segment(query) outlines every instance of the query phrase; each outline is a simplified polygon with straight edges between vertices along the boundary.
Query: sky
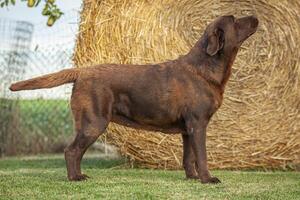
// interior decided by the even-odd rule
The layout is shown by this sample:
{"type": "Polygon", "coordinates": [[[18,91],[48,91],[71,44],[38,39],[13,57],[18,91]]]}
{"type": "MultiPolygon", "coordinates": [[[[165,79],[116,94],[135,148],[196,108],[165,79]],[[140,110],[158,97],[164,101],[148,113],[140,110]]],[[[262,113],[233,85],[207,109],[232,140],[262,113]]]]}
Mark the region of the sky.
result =
{"type": "MultiPolygon", "coordinates": [[[[42,10],[43,6],[43,0],[41,2],[38,7],[31,8],[27,7],[27,2],[22,2],[19,0],[17,0],[15,6],[11,6],[3,8],[0,8],[0,16],[1,18],[5,18],[17,20],[21,20],[28,21],[34,24],[38,24],[42,23],[45,25],[44,28],[46,28],[46,27],[47,18],[41,15],[42,10]]],[[[67,13],[71,11],[80,11],[82,0],[57,0],[56,3],[61,10],[65,13],[67,13]]],[[[69,19],[66,23],[69,22],[76,22],[77,20],[75,15],[74,17],[69,19]]]]}
{"type": "Polygon", "coordinates": [[[76,37],[76,33],[78,32],[79,14],[81,7],[82,0],[56,0],[56,3],[61,10],[64,14],[56,22],[51,28],[46,25],[48,18],[41,14],[43,7],[43,0],[41,2],[38,7],[31,8],[27,7],[27,2],[23,2],[19,0],[17,0],[15,6],[11,6],[3,8],[0,8],[0,18],[10,20],[18,20],[30,22],[34,25],[33,39],[32,40],[31,47],[34,48],[38,45],[40,47],[47,46],[50,44],[58,43],[57,44],[65,43],[68,45],[74,45],[76,37]]]}
{"type": "MultiPolygon", "coordinates": [[[[26,71],[19,77],[16,77],[16,80],[22,79],[26,79],[43,74],[54,72],[65,68],[72,67],[72,57],[78,30],[79,20],[82,0],[56,0],[57,5],[64,14],[56,22],[51,28],[46,25],[48,18],[41,14],[43,7],[43,0],[38,7],[31,8],[27,7],[27,2],[22,2],[21,0],[17,0],[15,6],[11,6],[4,8],[0,8],[0,19],[8,22],[17,20],[31,22],[34,26],[31,44],[26,66],[14,66],[11,68],[20,67],[26,71]]],[[[23,91],[17,94],[16,98],[67,98],[71,90],[70,86],[67,85],[45,91],[40,90],[32,91],[23,91]]],[[[7,81],[0,82],[0,97],[4,95],[9,95],[13,98],[15,98],[11,92],[7,89],[13,76],[8,74],[2,74],[2,79],[7,81]],[[10,77],[12,78],[5,79],[5,77],[10,77]]],[[[0,56],[0,73],[7,66],[1,62],[1,54],[0,56]]],[[[6,37],[0,37],[0,50],[4,48],[2,40],[6,37]]],[[[13,36],[13,29],[8,29],[11,33],[13,36]]],[[[0,81],[1,79],[1,73],[0,75],[0,81]]]]}

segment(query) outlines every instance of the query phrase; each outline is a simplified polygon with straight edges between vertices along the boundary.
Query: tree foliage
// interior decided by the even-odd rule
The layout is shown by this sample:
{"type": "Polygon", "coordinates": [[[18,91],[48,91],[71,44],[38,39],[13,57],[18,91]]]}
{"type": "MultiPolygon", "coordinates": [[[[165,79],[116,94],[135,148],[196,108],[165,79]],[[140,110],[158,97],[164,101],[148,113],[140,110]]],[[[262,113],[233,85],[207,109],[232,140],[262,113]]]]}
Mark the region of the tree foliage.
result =
{"type": "MultiPolygon", "coordinates": [[[[57,6],[55,2],[55,0],[43,0],[44,6],[43,4],[43,9],[41,14],[47,17],[48,18],[47,23],[48,26],[52,26],[63,14],[63,13],[57,6]]],[[[27,2],[27,6],[31,8],[36,7],[40,4],[42,0],[19,0],[22,2],[27,2]]],[[[16,0],[0,0],[0,7],[2,8],[7,7],[11,5],[15,5],[16,4],[16,0]]]]}

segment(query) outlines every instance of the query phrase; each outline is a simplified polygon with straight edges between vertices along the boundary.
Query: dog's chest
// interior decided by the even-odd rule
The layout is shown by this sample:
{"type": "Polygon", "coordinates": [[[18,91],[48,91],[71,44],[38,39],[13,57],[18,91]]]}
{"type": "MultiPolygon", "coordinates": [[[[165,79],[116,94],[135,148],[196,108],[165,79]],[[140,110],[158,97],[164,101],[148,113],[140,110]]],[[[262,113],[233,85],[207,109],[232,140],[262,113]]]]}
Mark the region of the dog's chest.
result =
{"type": "Polygon", "coordinates": [[[173,103],[168,99],[164,99],[160,97],[154,96],[148,93],[143,94],[145,95],[134,94],[134,95],[126,93],[121,93],[123,94],[118,94],[113,105],[113,115],[125,117],[129,120],[133,121],[140,124],[145,124],[157,126],[161,127],[176,123],[180,118],[180,113],[177,105],[173,103]]]}

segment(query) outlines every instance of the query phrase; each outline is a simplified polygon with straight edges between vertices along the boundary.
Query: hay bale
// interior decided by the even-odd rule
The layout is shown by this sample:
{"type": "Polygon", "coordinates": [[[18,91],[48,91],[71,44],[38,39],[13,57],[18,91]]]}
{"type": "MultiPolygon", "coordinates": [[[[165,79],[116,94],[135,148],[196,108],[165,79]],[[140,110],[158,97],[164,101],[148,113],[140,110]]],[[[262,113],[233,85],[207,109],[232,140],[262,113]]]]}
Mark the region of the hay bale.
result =
{"type": "MultiPolygon", "coordinates": [[[[300,39],[300,3],[294,0],[278,1],[274,0],[240,1],[229,0],[223,1],[199,0],[104,0],[100,1],[92,0],[85,0],[83,8],[74,61],[77,67],[82,67],[102,63],[154,63],[176,58],[180,55],[186,53],[199,38],[207,24],[219,15],[232,14],[239,16],[254,14],[260,19],[260,25],[257,33],[247,40],[239,52],[233,68],[232,75],[226,89],[223,105],[213,118],[209,126],[207,143],[209,160],[209,164],[211,168],[281,168],[291,167],[300,162],[300,63],[299,59],[300,39]]],[[[111,124],[105,137],[111,143],[119,147],[120,152],[145,167],[174,169],[181,168],[182,148],[180,135],[167,135],[160,133],[145,132],[111,124]]]]}

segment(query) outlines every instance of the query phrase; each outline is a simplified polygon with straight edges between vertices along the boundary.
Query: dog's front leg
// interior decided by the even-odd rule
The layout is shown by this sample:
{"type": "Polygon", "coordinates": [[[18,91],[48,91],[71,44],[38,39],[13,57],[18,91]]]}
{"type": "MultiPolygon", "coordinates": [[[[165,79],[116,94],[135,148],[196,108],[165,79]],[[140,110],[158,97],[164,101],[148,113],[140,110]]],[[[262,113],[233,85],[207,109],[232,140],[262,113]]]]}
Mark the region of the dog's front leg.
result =
{"type": "Polygon", "coordinates": [[[201,119],[203,120],[193,120],[193,122],[189,123],[189,127],[187,127],[187,131],[192,131],[189,134],[191,145],[196,158],[196,169],[198,172],[199,177],[202,183],[220,183],[220,181],[218,178],[214,177],[211,176],[208,170],[207,163],[206,141],[206,128],[208,124],[208,122],[209,121],[201,119]]]}
{"type": "Polygon", "coordinates": [[[199,179],[199,177],[195,168],[195,158],[194,153],[192,149],[191,142],[191,137],[188,135],[183,133],[182,135],[183,143],[183,167],[185,171],[186,177],[188,179],[199,179]]]}

